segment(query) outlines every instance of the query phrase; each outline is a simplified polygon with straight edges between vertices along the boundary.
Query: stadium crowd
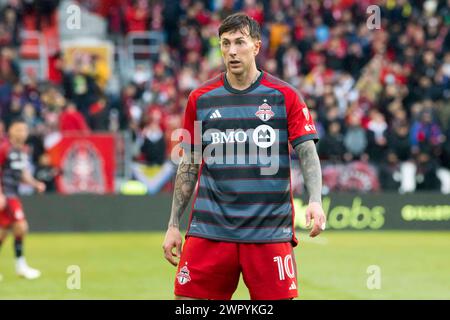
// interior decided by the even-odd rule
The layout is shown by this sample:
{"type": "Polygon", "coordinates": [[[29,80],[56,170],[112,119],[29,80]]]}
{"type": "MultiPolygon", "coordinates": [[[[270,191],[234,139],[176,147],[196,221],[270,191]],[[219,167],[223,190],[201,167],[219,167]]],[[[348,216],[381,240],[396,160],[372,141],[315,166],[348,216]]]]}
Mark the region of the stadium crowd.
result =
{"type": "Polygon", "coordinates": [[[112,41],[131,32],[151,30],[163,32],[166,40],[149,71],[139,64],[133,72],[133,81],[123,84],[121,92],[108,91],[93,58],[70,69],[65,65],[62,53],[56,52],[50,58],[49,81],[40,82],[34,73],[20,74],[19,62],[20,32],[25,15],[36,15],[36,30],[52,22],[49,12],[58,6],[58,1],[32,1],[8,0],[0,13],[0,108],[1,116],[0,137],[4,138],[7,125],[12,118],[21,115],[29,123],[32,133],[30,140],[36,172],[51,181],[55,173],[49,165],[45,150],[45,138],[54,132],[81,131],[130,130],[137,146],[136,158],[150,164],[161,164],[168,159],[173,143],[170,139],[172,130],[181,126],[182,116],[189,92],[222,69],[217,30],[221,20],[232,12],[244,11],[261,24],[263,36],[262,50],[257,59],[259,67],[286,80],[301,92],[315,120],[321,139],[317,146],[324,165],[338,165],[344,163],[367,163],[376,168],[381,189],[405,192],[417,190],[439,190],[450,194],[450,10],[450,1],[427,0],[423,1],[388,0],[384,1],[324,0],[238,0],[206,1],[182,0],[161,1],[151,0],[123,1],[115,0],[77,1],[79,5],[105,18],[112,41]],[[374,4],[380,7],[380,24],[371,29],[367,8],[374,4]]]}

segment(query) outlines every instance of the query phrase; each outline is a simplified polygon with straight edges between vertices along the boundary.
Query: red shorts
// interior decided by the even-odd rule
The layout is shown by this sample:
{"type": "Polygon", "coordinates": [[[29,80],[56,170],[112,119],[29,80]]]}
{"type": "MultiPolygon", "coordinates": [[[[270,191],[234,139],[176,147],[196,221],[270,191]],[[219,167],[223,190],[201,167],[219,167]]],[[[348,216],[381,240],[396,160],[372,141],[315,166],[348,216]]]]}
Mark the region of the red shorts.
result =
{"type": "Polygon", "coordinates": [[[175,295],[203,299],[230,300],[238,285],[240,275],[242,271],[244,281],[249,291],[252,300],[277,300],[294,298],[298,296],[297,287],[297,273],[295,259],[291,243],[275,243],[255,244],[224,242],[195,237],[188,237],[184,245],[175,280],[175,295]]]}
{"type": "Polygon", "coordinates": [[[21,202],[19,198],[13,197],[11,198],[7,198],[6,201],[6,207],[2,210],[0,210],[0,227],[3,228],[8,228],[12,223],[20,221],[25,220],[25,216],[23,210],[21,202]]]}

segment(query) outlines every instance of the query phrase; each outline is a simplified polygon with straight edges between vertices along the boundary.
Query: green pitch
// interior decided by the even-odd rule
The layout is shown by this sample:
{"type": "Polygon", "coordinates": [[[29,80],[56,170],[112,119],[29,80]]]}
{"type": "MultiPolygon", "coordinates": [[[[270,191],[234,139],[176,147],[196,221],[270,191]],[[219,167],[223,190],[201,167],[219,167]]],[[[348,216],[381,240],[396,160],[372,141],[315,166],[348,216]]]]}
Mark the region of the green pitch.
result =
{"type": "MultiPolygon", "coordinates": [[[[43,275],[40,279],[29,281],[15,277],[13,266],[12,238],[4,243],[0,257],[0,272],[4,278],[0,285],[0,299],[172,299],[172,294],[175,269],[163,259],[161,245],[164,233],[86,233],[84,234],[33,234],[28,237],[25,249],[30,265],[41,270],[43,275]],[[81,290],[69,290],[66,285],[68,277],[67,268],[72,265],[80,266],[81,275],[81,290]]],[[[450,232],[326,232],[318,239],[309,239],[303,231],[300,237],[302,244],[295,250],[299,267],[300,299],[450,299],[450,232]],[[366,272],[372,264],[380,268],[381,289],[368,290],[367,285],[368,279],[371,275],[366,272]]],[[[248,294],[242,281],[233,299],[248,299],[248,294]]]]}

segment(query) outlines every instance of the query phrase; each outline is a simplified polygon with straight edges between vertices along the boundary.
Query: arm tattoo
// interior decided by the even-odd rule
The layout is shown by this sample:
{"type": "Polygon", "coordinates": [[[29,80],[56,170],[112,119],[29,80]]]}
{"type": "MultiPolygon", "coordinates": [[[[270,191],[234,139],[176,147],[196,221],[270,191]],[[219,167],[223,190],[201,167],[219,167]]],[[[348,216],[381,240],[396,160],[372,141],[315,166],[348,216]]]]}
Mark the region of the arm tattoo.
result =
{"type": "Polygon", "coordinates": [[[171,214],[168,226],[171,227],[175,227],[179,228],[180,220],[183,213],[186,208],[193,193],[198,178],[199,164],[193,163],[194,154],[193,151],[190,157],[183,156],[183,158],[179,164],[175,180],[175,184],[173,197],[171,214]]]}
{"type": "Polygon", "coordinates": [[[304,182],[309,194],[309,202],[317,202],[321,203],[322,176],[321,172],[320,161],[316,149],[314,142],[311,140],[301,143],[294,148],[300,160],[300,164],[301,170],[304,180],[304,182]]]}

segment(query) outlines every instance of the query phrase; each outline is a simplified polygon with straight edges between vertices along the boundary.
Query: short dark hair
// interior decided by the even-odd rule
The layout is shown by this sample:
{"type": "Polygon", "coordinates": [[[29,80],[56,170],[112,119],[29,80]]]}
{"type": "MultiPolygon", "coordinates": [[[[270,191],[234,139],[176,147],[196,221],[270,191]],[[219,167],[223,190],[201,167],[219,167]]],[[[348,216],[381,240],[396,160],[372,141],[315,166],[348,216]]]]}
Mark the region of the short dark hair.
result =
{"type": "Polygon", "coordinates": [[[13,125],[18,124],[27,124],[27,123],[23,117],[19,116],[18,116],[14,118],[9,122],[9,123],[7,127],[7,130],[13,126],[13,125]]]}
{"type": "Polygon", "coordinates": [[[25,124],[27,123],[23,117],[19,116],[15,117],[10,121],[9,126],[11,126],[18,123],[25,124]]]}
{"type": "Polygon", "coordinates": [[[247,27],[251,38],[261,40],[261,32],[260,25],[255,20],[244,13],[239,12],[226,17],[222,23],[219,28],[219,37],[226,32],[233,32],[239,30],[242,32],[246,31],[247,27]]]}

